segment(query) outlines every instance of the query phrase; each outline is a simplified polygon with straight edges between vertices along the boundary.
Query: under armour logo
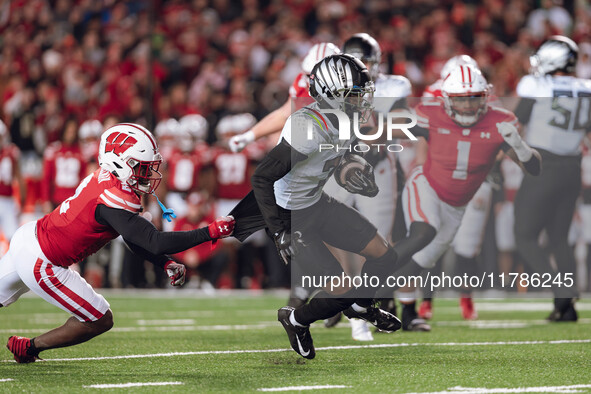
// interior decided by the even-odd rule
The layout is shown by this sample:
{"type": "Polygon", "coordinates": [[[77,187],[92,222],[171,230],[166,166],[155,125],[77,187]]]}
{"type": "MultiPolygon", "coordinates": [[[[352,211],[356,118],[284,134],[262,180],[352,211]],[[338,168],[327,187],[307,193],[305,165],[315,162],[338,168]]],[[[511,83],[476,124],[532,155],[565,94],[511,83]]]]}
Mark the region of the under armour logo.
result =
{"type": "Polygon", "coordinates": [[[222,226],[221,225],[218,227],[220,232],[227,231],[228,231],[228,227],[226,225],[222,226]]]}
{"type": "Polygon", "coordinates": [[[490,139],[490,133],[488,132],[481,132],[480,136],[481,138],[485,138],[490,139]]]}

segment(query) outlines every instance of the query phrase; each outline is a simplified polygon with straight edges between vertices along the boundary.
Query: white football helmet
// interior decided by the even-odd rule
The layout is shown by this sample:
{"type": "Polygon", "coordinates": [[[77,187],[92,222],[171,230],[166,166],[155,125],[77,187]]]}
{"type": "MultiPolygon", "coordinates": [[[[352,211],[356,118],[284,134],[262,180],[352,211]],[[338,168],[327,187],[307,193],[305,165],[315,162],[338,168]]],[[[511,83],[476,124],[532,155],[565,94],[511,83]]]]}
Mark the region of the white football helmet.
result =
{"type": "Polygon", "coordinates": [[[302,69],[306,75],[311,74],[313,68],[319,61],[328,56],[341,53],[340,49],[335,44],[328,42],[323,42],[314,45],[309,51],[302,61],[302,69]]]}
{"type": "Polygon", "coordinates": [[[206,119],[201,115],[197,114],[189,114],[182,117],[179,122],[179,127],[181,132],[185,131],[189,133],[196,141],[204,141],[207,139],[208,129],[208,123],[206,119]]]}
{"type": "Polygon", "coordinates": [[[247,113],[242,113],[240,114],[232,115],[228,115],[222,118],[218,123],[216,130],[216,136],[219,141],[223,141],[235,135],[243,133],[247,131],[255,125],[257,121],[255,117],[251,114],[247,113]]]}
{"type": "Polygon", "coordinates": [[[448,76],[453,69],[460,65],[471,65],[479,70],[477,63],[473,58],[469,56],[464,54],[465,55],[460,55],[454,56],[447,61],[442,68],[440,74],[440,78],[443,80],[448,76]]]}
{"type": "Polygon", "coordinates": [[[456,123],[462,126],[470,126],[476,123],[487,111],[487,100],[489,92],[489,86],[481,71],[471,65],[460,65],[451,71],[445,79],[441,88],[446,112],[456,123]]]}
{"type": "Polygon", "coordinates": [[[162,175],[158,170],[162,160],[155,138],[147,129],[137,124],[127,123],[121,123],[110,128],[103,133],[101,137],[99,151],[99,163],[100,167],[110,172],[122,182],[127,184],[135,191],[148,194],[152,193],[159,185],[162,175]]]}
{"type": "Polygon", "coordinates": [[[10,143],[10,134],[6,125],[1,119],[0,121],[0,149],[4,148],[6,146],[10,143]]]}
{"type": "Polygon", "coordinates": [[[179,121],[173,118],[166,118],[157,123],[155,130],[155,135],[158,140],[162,139],[166,139],[168,138],[172,139],[179,128],[179,121]]]}
{"type": "Polygon", "coordinates": [[[311,97],[321,104],[340,110],[350,115],[354,112],[358,112],[360,121],[366,122],[373,108],[372,101],[375,90],[374,85],[368,70],[362,61],[349,54],[337,54],[322,59],[314,68],[310,77],[310,86],[309,90],[311,97]]]}
{"type": "Polygon", "coordinates": [[[90,139],[99,139],[103,130],[103,127],[100,121],[95,119],[91,119],[83,122],[80,126],[78,133],[79,139],[82,141],[90,139]]]}
{"type": "Polygon", "coordinates": [[[578,56],[578,45],[572,40],[564,36],[552,36],[542,44],[536,53],[530,57],[531,73],[537,76],[552,74],[559,71],[567,73],[574,73],[578,56]]]}

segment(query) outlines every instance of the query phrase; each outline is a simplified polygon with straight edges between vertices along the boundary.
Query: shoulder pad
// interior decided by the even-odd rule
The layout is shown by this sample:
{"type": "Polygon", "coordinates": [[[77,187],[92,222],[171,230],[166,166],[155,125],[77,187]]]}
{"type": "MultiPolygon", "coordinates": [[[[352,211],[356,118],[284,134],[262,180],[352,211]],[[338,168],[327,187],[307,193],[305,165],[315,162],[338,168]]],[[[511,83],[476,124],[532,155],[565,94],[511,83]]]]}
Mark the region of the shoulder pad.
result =
{"type": "Polygon", "coordinates": [[[142,207],[139,197],[127,187],[128,191],[123,189],[123,183],[118,186],[112,187],[104,190],[97,199],[98,203],[105,205],[112,208],[126,210],[135,213],[139,213],[142,207]]]}

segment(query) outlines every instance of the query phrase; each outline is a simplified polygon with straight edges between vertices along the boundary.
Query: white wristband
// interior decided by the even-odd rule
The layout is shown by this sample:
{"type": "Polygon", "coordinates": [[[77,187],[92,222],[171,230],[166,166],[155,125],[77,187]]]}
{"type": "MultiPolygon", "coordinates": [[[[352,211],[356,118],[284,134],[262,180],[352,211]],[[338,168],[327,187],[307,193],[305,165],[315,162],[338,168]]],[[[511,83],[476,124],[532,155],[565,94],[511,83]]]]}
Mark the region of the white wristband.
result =
{"type": "Polygon", "coordinates": [[[255,140],[255,135],[252,129],[250,130],[249,130],[244,133],[243,134],[244,140],[248,143],[254,142],[255,140]]]}
{"type": "Polygon", "coordinates": [[[533,155],[533,151],[526,143],[522,142],[517,146],[516,147],[512,147],[515,152],[518,159],[522,162],[526,162],[530,160],[533,155]]]}

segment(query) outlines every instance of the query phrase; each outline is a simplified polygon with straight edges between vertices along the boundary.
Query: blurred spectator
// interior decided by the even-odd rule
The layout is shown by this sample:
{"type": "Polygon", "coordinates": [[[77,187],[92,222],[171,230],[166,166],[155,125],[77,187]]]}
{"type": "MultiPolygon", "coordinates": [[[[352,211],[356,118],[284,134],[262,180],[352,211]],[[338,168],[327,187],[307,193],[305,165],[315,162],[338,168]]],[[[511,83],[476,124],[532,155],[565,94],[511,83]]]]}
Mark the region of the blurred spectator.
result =
{"type": "MultiPolygon", "coordinates": [[[[517,81],[529,71],[528,57],[542,40],[552,34],[570,34],[580,45],[579,77],[591,78],[591,12],[586,2],[551,0],[535,2],[523,0],[446,1],[424,0],[360,0],[344,1],[288,0],[279,2],[267,0],[164,0],[156,3],[134,0],[115,0],[104,2],[85,0],[14,0],[0,4],[0,114],[5,121],[12,141],[21,151],[21,170],[26,189],[22,220],[35,218],[39,213],[41,158],[53,152],[47,147],[59,140],[73,118],[82,124],[90,119],[103,123],[105,129],[120,121],[136,122],[154,130],[160,139],[175,141],[179,120],[188,115],[199,114],[208,121],[204,141],[210,144],[217,142],[216,130],[225,117],[245,112],[261,118],[285,102],[287,89],[299,71],[302,58],[316,42],[334,42],[338,45],[352,34],[365,31],[377,37],[383,51],[384,71],[407,76],[412,81],[414,94],[420,96],[424,87],[435,81],[444,62],[453,55],[467,53],[476,59],[499,96],[513,95],[517,81]]],[[[203,148],[199,154],[211,155],[215,151],[219,160],[227,153],[203,148]]],[[[213,186],[194,184],[185,193],[204,187],[213,193],[213,186]]],[[[173,147],[163,142],[162,155],[170,155],[173,147]]],[[[85,163],[89,160],[90,143],[84,146],[85,163]]],[[[44,180],[44,193],[55,186],[44,180]]]]}
{"type": "MultiPolygon", "coordinates": [[[[220,248],[221,242],[212,243],[208,242],[197,246],[181,253],[174,255],[175,258],[187,266],[187,279],[191,287],[206,289],[210,289],[215,287],[221,274],[229,262],[229,256],[223,248],[220,248]]],[[[205,226],[215,219],[215,212],[211,201],[205,193],[193,192],[187,198],[187,205],[186,214],[178,218],[174,227],[174,231],[190,231],[205,226]]]]}
{"type": "Polygon", "coordinates": [[[73,196],[77,187],[86,175],[86,162],[83,158],[78,139],[78,122],[73,118],[69,118],[65,124],[62,136],[60,140],[49,145],[44,154],[43,163],[43,174],[41,186],[41,197],[43,201],[43,212],[48,213],[69,197],[73,196]]]}

